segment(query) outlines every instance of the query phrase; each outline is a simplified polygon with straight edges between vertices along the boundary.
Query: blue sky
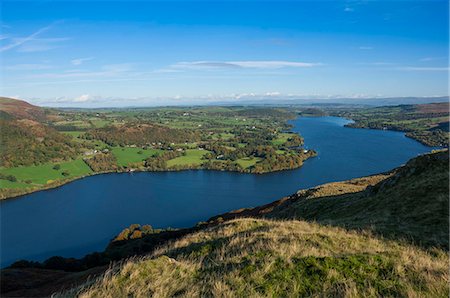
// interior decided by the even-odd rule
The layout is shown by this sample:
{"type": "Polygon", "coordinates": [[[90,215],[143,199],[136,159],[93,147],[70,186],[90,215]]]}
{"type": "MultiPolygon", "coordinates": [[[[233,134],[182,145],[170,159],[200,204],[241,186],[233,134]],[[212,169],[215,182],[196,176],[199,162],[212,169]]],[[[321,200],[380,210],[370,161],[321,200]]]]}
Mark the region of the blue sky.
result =
{"type": "Polygon", "coordinates": [[[19,1],[3,0],[0,40],[1,74],[1,94],[25,99],[38,104],[61,106],[114,106],[191,103],[206,103],[218,101],[273,100],[304,98],[428,96],[448,95],[448,2],[435,0],[421,1],[243,1],[178,1],[157,2],[153,1],[19,1]]]}

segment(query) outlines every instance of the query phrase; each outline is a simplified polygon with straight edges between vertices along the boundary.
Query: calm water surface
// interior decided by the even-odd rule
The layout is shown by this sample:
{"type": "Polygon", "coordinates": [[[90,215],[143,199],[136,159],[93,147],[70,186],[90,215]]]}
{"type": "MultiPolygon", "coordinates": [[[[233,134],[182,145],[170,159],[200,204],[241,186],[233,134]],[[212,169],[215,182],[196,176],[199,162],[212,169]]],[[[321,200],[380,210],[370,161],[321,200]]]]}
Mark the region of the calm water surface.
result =
{"type": "Polygon", "coordinates": [[[332,181],[338,181],[386,171],[405,163],[408,159],[432,149],[404,136],[400,132],[346,128],[342,126],[350,121],[341,118],[331,117],[302,118],[292,121],[295,132],[300,132],[305,139],[305,147],[316,149],[319,155],[307,161],[301,169],[260,175],[243,174],[227,172],[201,171],[168,172],[158,173],[108,174],[95,176],[76,181],[55,189],[35,193],[18,198],[1,202],[1,265],[5,266],[19,259],[42,260],[54,255],[69,257],[80,257],[90,252],[103,250],[110,239],[125,227],[133,223],[150,224],[154,227],[187,227],[220,213],[243,207],[252,207],[273,201],[301,189],[332,181]]]}

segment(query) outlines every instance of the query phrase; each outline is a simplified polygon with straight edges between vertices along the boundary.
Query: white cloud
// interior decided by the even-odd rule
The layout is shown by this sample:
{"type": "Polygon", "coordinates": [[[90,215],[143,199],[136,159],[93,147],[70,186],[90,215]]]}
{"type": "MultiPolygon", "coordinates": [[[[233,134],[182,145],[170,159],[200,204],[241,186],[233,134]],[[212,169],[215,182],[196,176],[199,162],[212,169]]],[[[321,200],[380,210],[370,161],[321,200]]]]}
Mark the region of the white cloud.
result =
{"type": "Polygon", "coordinates": [[[88,57],[84,58],[79,58],[71,60],[71,64],[75,66],[81,65],[83,63],[90,60],[95,59],[92,57],[88,57]]]}
{"type": "Polygon", "coordinates": [[[347,7],[343,10],[346,12],[354,12],[354,9],[350,7],[347,7]]]}
{"type": "Polygon", "coordinates": [[[75,100],[72,101],[77,102],[85,102],[90,100],[91,98],[92,97],[88,94],[84,94],[80,96],[73,99],[75,100]]]}
{"type": "Polygon", "coordinates": [[[254,60],[256,61],[203,61],[183,62],[179,62],[170,66],[173,68],[201,69],[235,69],[244,68],[267,69],[276,69],[288,67],[299,68],[304,68],[316,66],[321,65],[321,63],[313,63],[290,61],[260,61],[254,60]]]}
{"type": "Polygon", "coordinates": [[[373,50],[374,48],[370,46],[360,46],[359,49],[362,50],[373,50]]]}

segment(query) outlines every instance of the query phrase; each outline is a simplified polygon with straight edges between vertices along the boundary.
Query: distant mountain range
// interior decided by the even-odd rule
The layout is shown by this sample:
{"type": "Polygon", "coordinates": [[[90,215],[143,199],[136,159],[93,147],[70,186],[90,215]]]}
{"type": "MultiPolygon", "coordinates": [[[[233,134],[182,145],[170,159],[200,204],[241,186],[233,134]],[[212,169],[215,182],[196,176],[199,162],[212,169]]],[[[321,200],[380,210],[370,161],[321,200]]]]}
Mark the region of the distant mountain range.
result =
{"type": "MultiPolygon", "coordinates": [[[[243,100],[238,104],[247,105],[352,105],[375,106],[400,105],[407,104],[419,104],[432,103],[449,102],[450,97],[446,96],[440,96],[436,97],[396,97],[374,98],[324,98],[284,99],[274,99],[266,98],[251,100],[243,100]]],[[[214,104],[221,105],[237,104],[237,101],[230,102],[230,101],[215,102],[214,104]]]]}
{"type": "Polygon", "coordinates": [[[256,105],[261,106],[303,105],[319,105],[323,104],[330,105],[351,105],[374,106],[399,105],[404,104],[417,104],[447,102],[450,100],[449,96],[421,97],[376,97],[372,98],[364,97],[330,97],[326,98],[319,97],[275,96],[254,95],[250,96],[245,96],[237,98],[229,97],[221,97],[212,99],[196,98],[177,99],[169,98],[154,99],[147,97],[129,99],[125,98],[106,98],[96,97],[89,101],[82,103],[68,100],[55,102],[41,99],[29,99],[28,101],[35,103],[40,106],[56,107],[61,108],[127,108],[140,107],[138,108],[165,106],[250,106],[256,105]]]}

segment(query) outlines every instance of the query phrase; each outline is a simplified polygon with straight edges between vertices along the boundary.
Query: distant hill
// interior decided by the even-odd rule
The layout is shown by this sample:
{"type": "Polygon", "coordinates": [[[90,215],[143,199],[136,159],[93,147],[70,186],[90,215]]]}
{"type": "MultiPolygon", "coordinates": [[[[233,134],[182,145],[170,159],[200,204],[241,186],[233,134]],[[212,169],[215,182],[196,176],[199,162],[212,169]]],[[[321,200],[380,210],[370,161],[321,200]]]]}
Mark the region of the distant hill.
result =
{"type": "Polygon", "coordinates": [[[5,97],[0,97],[0,148],[1,152],[0,161],[0,166],[11,167],[42,164],[51,161],[59,161],[68,160],[76,158],[79,145],[73,142],[71,137],[60,133],[50,126],[46,125],[47,113],[43,108],[32,105],[24,101],[5,97]]]}
{"type": "Polygon", "coordinates": [[[40,107],[32,105],[25,101],[11,98],[4,97],[0,97],[0,119],[26,119],[38,121],[44,121],[46,118],[46,113],[44,109],[40,107]]]}
{"type": "Polygon", "coordinates": [[[73,141],[71,137],[60,133],[54,129],[46,125],[36,121],[27,119],[17,120],[4,120],[0,119],[0,145],[1,147],[0,166],[11,167],[42,164],[51,161],[55,162],[73,159],[77,157],[79,146],[73,141]]]}
{"type": "Polygon", "coordinates": [[[334,108],[330,107],[325,109],[330,115],[348,118],[356,121],[347,125],[348,127],[378,129],[384,129],[402,131],[408,136],[428,146],[432,146],[449,147],[449,102],[436,102],[438,103],[416,104],[406,104],[394,106],[387,106],[368,108],[346,108],[342,109],[338,107],[334,108]]]}
{"type": "MultiPolygon", "coordinates": [[[[348,105],[379,106],[404,105],[433,103],[442,102],[449,102],[449,96],[421,97],[391,97],[359,98],[349,98],[345,97],[331,98],[317,98],[313,97],[309,98],[297,98],[294,96],[275,98],[261,96],[257,98],[239,98],[239,104],[252,105],[260,106],[261,105],[271,106],[272,105],[276,106],[285,105],[331,105],[348,105]]],[[[231,105],[236,105],[236,101],[224,100],[213,103],[213,105],[220,105],[224,106],[231,105]]],[[[193,104],[201,104],[199,101],[193,104]]]]}
{"type": "Polygon", "coordinates": [[[420,113],[426,114],[439,115],[444,115],[444,116],[449,114],[450,104],[449,102],[444,102],[442,103],[436,103],[422,104],[414,105],[415,110],[420,113]]]}
{"type": "Polygon", "coordinates": [[[449,159],[447,150],[411,159],[406,165],[382,174],[318,186],[257,208],[239,210],[217,216],[191,229],[156,231],[134,225],[133,237],[111,243],[105,252],[91,254],[80,260],[53,257],[42,264],[20,262],[2,272],[2,292],[16,296],[45,295],[82,283],[78,287],[62,292],[61,297],[114,297],[182,296],[186,297],[211,296],[225,296],[280,297],[288,293],[293,296],[358,297],[400,296],[449,297],[448,246],[449,202],[448,189],[449,159]],[[104,272],[110,260],[122,260],[128,257],[134,258],[115,265],[98,279],[92,279],[83,284],[89,274],[104,272]]]}

